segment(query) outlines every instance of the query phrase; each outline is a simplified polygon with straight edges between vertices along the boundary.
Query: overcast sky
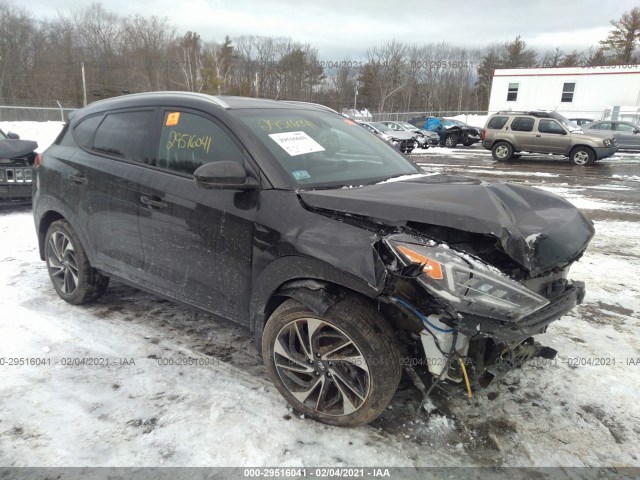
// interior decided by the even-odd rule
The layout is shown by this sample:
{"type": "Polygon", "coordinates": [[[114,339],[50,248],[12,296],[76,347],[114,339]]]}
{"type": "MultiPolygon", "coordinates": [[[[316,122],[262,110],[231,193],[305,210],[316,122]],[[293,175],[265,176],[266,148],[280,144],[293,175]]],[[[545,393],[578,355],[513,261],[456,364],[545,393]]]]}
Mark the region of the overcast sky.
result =
{"type": "MultiPolygon", "coordinates": [[[[442,41],[463,47],[483,47],[491,43],[513,40],[518,34],[530,45],[544,52],[559,47],[564,50],[583,49],[594,46],[606,36],[611,27],[609,21],[640,4],[637,0],[474,0],[439,1],[411,0],[265,0],[110,0],[102,3],[106,10],[121,14],[166,17],[179,33],[195,30],[205,40],[221,41],[225,35],[233,36],[246,35],[287,36],[297,41],[309,43],[319,50],[320,60],[339,60],[348,56],[353,60],[362,57],[368,47],[394,39],[408,43],[422,44],[442,41]]],[[[80,0],[30,0],[14,4],[24,6],[37,18],[51,18],[86,7],[93,2],[80,0]]]]}

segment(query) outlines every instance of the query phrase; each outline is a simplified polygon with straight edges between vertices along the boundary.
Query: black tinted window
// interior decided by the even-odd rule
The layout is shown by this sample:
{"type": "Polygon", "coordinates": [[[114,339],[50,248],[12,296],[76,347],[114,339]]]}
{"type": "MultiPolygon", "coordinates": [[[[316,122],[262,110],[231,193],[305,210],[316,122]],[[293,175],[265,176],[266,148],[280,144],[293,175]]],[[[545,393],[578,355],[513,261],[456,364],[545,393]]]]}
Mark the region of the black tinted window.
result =
{"type": "Polygon", "coordinates": [[[152,134],[153,111],[134,111],[108,114],[98,128],[93,143],[92,150],[101,153],[129,160],[149,163],[147,143],[152,134]]]}
{"type": "Polygon", "coordinates": [[[502,129],[506,123],[508,119],[508,117],[504,116],[493,116],[489,121],[487,125],[487,128],[492,129],[502,129]]]}
{"type": "Polygon", "coordinates": [[[200,166],[204,164],[222,160],[229,160],[242,163],[244,159],[243,153],[227,134],[213,121],[199,115],[185,112],[173,111],[165,113],[157,161],[157,166],[179,172],[191,174],[200,166]]]}
{"type": "Polygon", "coordinates": [[[529,132],[533,130],[534,122],[534,118],[524,117],[517,117],[513,119],[511,125],[511,129],[515,131],[520,131],[529,132]]]}
{"type": "Polygon", "coordinates": [[[92,139],[95,132],[103,117],[102,115],[98,115],[84,119],[74,128],[73,134],[78,144],[79,145],[85,148],[90,148],[92,139]]]}

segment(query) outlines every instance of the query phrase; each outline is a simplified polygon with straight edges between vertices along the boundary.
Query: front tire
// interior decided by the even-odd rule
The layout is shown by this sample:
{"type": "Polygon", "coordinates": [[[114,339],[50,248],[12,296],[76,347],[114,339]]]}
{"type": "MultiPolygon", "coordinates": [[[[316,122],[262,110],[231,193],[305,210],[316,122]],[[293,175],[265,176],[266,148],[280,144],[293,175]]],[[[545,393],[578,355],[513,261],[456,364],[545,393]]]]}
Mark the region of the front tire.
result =
{"type": "Polygon", "coordinates": [[[498,142],[493,146],[492,150],[492,154],[493,158],[497,161],[507,161],[511,159],[513,155],[513,147],[509,143],[505,142],[498,142]]]}
{"type": "Polygon", "coordinates": [[[285,398],[295,409],[307,416],[328,424],[348,427],[366,424],[378,417],[390,402],[397,388],[402,371],[393,333],[379,313],[370,303],[355,297],[347,297],[329,308],[324,315],[318,315],[296,300],[288,299],[276,309],[266,324],[262,340],[264,362],[270,379],[285,398]]]}
{"type": "Polygon", "coordinates": [[[448,148],[455,148],[458,143],[458,139],[457,135],[452,135],[445,136],[444,146],[448,148]]]}
{"type": "Polygon", "coordinates": [[[109,278],[92,268],[77,235],[66,220],[58,220],[50,225],[45,238],[45,257],[48,273],[55,290],[61,298],[69,303],[79,305],[95,299],[104,293],[108,286],[109,278]]]}
{"type": "Polygon", "coordinates": [[[590,148],[586,147],[575,147],[571,152],[569,159],[574,165],[581,166],[588,166],[593,164],[596,160],[594,152],[590,148]]]}

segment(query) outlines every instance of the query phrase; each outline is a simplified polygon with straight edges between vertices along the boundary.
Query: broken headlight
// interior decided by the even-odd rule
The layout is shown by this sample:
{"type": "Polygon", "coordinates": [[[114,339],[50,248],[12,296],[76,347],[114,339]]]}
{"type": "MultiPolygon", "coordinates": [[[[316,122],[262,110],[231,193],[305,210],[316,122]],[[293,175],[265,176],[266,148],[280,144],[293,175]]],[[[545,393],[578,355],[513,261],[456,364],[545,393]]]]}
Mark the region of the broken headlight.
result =
{"type": "Polygon", "coordinates": [[[422,272],[417,278],[419,283],[440,301],[444,301],[458,311],[505,321],[517,321],[548,304],[549,300],[528,289],[519,283],[511,279],[495,268],[467,254],[450,249],[447,245],[406,243],[388,239],[387,243],[405,265],[416,264],[422,265],[422,272]]]}

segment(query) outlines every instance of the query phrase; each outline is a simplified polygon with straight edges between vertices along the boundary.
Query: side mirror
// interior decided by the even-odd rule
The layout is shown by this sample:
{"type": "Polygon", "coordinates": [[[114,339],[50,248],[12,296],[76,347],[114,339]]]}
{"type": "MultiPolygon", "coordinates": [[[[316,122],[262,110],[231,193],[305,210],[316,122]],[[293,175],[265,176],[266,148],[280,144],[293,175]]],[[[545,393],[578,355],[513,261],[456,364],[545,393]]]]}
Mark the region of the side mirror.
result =
{"type": "Polygon", "coordinates": [[[196,169],[194,173],[194,179],[198,187],[209,189],[248,190],[257,189],[258,185],[253,179],[248,177],[245,169],[240,163],[233,161],[219,161],[205,164],[196,169]]]}
{"type": "Polygon", "coordinates": [[[7,135],[8,138],[11,139],[20,139],[20,136],[16,133],[12,132],[8,132],[7,135]]]}
{"type": "Polygon", "coordinates": [[[640,133],[640,130],[636,129],[634,129],[633,133],[635,134],[640,133]]]}

